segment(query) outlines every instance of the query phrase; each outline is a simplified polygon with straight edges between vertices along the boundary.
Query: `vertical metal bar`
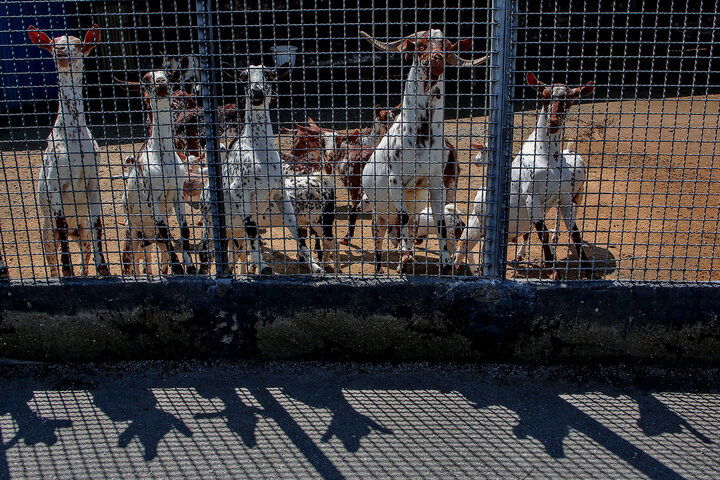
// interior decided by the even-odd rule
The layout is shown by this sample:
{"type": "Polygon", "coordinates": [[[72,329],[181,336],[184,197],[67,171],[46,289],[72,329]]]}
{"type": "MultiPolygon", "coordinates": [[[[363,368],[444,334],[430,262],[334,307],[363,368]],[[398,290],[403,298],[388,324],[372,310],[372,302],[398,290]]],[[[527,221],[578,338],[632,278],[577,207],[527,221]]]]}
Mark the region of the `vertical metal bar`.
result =
{"type": "Polygon", "coordinates": [[[216,275],[223,275],[228,261],[227,254],[225,232],[224,193],[222,186],[221,169],[219,154],[219,143],[216,127],[218,119],[217,110],[217,90],[218,74],[216,58],[211,4],[212,0],[197,0],[196,4],[197,12],[199,48],[201,69],[202,103],[204,110],[204,115],[206,150],[206,158],[210,187],[209,191],[210,195],[214,254],[216,270],[216,275]]]}
{"type": "Polygon", "coordinates": [[[485,220],[485,241],[483,245],[483,258],[484,276],[497,279],[505,279],[507,237],[506,210],[507,198],[506,194],[507,176],[506,160],[511,152],[512,144],[513,106],[511,102],[511,94],[513,70],[511,63],[515,51],[512,24],[514,18],[512,14],[514,0],[494,0],[491,45],[490,92],[490,133],[488,143],[490,159],[487,175],[487,190],[488,214],[485,220]]]}

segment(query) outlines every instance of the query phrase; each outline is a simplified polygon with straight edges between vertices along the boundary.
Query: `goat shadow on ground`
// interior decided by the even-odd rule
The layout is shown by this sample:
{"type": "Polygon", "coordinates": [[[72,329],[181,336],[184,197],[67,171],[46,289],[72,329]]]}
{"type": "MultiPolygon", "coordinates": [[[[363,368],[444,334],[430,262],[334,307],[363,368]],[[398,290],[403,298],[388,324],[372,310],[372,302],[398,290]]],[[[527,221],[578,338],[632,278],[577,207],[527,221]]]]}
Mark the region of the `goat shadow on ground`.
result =
{"type": "Polygon", "coordinates": [[[292,398],[310,407],[328,410],[332,416],[331,421],[321,438],[321,443],[328,443],[333,437],[337,437],[341,442],[346,450],[350,452],[357,452],[360,448],[362,439],[374,432],[382,434],[393,434],[392,430],[384,427],[371,418],[356,411],[347,400],[344,395],[341,387],[323,389],[319,384],[316,388],[310,388],[294,386],[283,387],[283,392],[292,398]]]}
{"type": "MultiPolygon", "coordinates": [[[[692,426],[683,418],[655,397],[652,392],[641,392],[632,387],[627,388],[603,387],[598,389],[571,387],[550,387],[540,382],[530,381],[511,389],[499,387],[495,384],[479,384],[470,389],[462,388],[457,390],[480,411],[498,405],[513,411],[518,416],[518,420],[511,429],[517,439],[522,440],[532,437],[542,444],[547,454],[553,458],[565,458],[564,441],[573,430],[588,437],[601,447],[650,478],[684,478],[661,460],[656,458],[606,426],[613,423],[613,419],[606,417],[604,424],[574,405],[562,396],[592,392],[616,398],[624,394],[637,403],[639,415],[635,423],[647,437],[668,434],[680,434],[684,427],[698,440],[698,444],[713,444],[711,440],[692,426]]],[[[617,414],[625,415],[629,412],[626,408],[617,414]]]]}
{"type": "Polygon", "coordinates": [[[118,379],[110,382],[104,382],[98,387],[91,390],[94,404],[114,422],[131,422],[119,436],[117,445],[125,449],[136,436],[144,450],[143,458],[148,462],[157,456],[158,445],[165,435],[175,430],[188,437],[192,437],[193,433],[181,419],[159,408],[157,399],[151,389],[154,385],[143,382],[138,383],[131,380],[122,380],[118,379]]]}
{"type": "Polygon", "coordinates": [[[2,429],[0,429],[0,479],[10,479],[10,471],[6,451],[21,443],[30,446],[43,444],[49,447],[55,445],[58,440],[58,429],[64,429],[71,428],[73,423],[71,420],[62,418],[49,418],[39,415],[29,404],[34,396],[35,387],[23,381],[21,387],[5,388],[0,387],[0,416],[8,415],[15,424],[15,434],[9,439],[4,438],[2,429]]]}
{"type": "MultiPolygon", "coordinates": [[[[592,264],[592,279],[601,279],[613,273],[617,268],[617,261],[615,255],[608,249],[595,245],[584,243],[583,246],[585,252],[592,264]]],[[[528,261],[518,262],[513,260],[508,262],[508,267],[513,273],[515,278],[542,279],[550,277],[550,271],[542,269],[540,255],[538,255],[535,261],[528,261]]],[[[567,256],[563,259],[557,258],[555,261],[555,267],[560,273],[564,280],[581,280],[586,277],[581,276],[580,264],[580,260],[574,249],[569,249],[567,256]]],[[[562,248],[567,248],[559,244],[558,253],[562,248]]]]}

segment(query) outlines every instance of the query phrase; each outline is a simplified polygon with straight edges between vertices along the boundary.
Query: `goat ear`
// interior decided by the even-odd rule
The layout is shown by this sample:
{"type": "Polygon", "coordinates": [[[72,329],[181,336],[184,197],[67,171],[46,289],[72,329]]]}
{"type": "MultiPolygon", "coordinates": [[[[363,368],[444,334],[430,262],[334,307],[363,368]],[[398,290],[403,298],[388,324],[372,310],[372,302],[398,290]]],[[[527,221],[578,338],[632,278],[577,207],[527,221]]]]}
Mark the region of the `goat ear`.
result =
{"type": "Polygon", "coordinates": [[[249,73],[248,69],[245,69],[241,71],[237,77],[237,80],[241,82],[247,82],[249,77],[249,73]]]}
{"type": "Polygon", "coordinates": [[[416,49],[416,44],[414,40],[409,39],[405,39],[399,47],[399,51],[405,52],[405,60],[409,60],[412,54],[416,49]]]}
{"type": "Polygon", "coordinates": [[[91,51],[96,47],[100,39],[100,32],[98,24],[94,24],[92,28],[86,32],[82,45],[83,56],[88,56],[91,51]]]}
{"type": "Polygon", "coordinates": [[[28,34],[33,44],[35,44],[53,54],[53,43],[49,36],[43,32],[38,30],[35,26],[30,26],[28,29],[28,34]]]}
{"type": "Polygon", "coordinates": [[[450,51],[464,51],[469,50],[471,49],[473,45],[473,41],[470,37],[466,39],[462,39],[455,43],[451,45],[450,51]]]}
{"type": "Polygon", "coordinates": [[[383,110],[380,105],[375,104],[374,114],[376,118],[381,116],[383,110]]]}
{"type": "Polygon", "coordinates": [[[529,86],[539,92],[545,87],[545,84],[539,80],[537,78],[532,72],[529,72],[526,77],[526,80],[529,86]]]}

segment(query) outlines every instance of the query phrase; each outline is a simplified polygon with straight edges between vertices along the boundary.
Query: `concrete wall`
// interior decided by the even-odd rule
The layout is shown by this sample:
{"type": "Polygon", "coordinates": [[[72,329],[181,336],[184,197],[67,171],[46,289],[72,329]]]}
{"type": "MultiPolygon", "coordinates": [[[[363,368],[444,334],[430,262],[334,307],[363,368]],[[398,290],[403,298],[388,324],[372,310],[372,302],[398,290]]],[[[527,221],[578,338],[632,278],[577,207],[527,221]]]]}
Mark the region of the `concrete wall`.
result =
{"type": "Polygon", "coordinates": [[[542,363],[640,362],[650,364],[720,364],[720,287],[713,285],[621,284],[609,282],[579,282],[562,284],[423,279],[389,280],[361,280],[262,279],[241,281],[171,280],[153,283],[127,283],[117,280],[93,282],[74,281],[34,286],[11,284],[0,285],[0,357],[46,361],[100,361],[104,360],[233,357],[264,359],[303,359],[393,361],[421,360],[475,362],[480,361],[542,363]]]}

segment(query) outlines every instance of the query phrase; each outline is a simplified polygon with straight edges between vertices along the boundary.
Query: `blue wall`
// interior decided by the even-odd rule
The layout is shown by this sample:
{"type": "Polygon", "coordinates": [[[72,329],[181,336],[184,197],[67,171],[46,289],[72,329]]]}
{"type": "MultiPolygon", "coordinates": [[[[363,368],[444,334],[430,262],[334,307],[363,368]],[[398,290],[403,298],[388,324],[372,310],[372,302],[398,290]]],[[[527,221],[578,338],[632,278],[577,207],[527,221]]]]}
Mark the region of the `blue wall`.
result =
{"type": "Polygon", "coordinates": [[[57,98],[57,77],[54,64],[49,54],[31,43],[27,33],[28,26],[34,25],[52,37],[72,33],[68,18],[66,2],[41,2],[25,1],[23,2],[0,2],[0,9],[0,85],[0,110],[5,111],[19,107],[21,102],[29,100],[53,100],[57,98]]]}

